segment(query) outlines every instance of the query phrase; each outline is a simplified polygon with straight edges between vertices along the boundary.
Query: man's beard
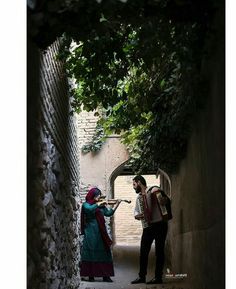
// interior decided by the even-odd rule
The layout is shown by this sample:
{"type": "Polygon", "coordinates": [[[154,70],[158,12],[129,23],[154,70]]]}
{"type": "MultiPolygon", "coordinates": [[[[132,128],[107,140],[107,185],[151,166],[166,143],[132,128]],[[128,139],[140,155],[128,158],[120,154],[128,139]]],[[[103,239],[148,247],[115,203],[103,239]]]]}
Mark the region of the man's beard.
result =
{"type": "Polygon", "coordinates": [[[141,192],[141,186],[138,185],[135,190],[137,194],[141,192]]]}

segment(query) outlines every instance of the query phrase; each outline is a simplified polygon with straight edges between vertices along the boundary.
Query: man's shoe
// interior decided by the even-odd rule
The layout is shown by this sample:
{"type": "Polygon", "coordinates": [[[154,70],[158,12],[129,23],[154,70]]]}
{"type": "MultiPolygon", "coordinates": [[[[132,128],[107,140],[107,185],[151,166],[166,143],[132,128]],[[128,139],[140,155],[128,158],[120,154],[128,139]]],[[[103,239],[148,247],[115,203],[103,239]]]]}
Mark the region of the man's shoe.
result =
{"type": "Polygon", "coordinates": [[[103,277],[103,281],[106,282],[113,282],[113,280],[109,277],[103,277]]]}
{"type": "Polygon", "coordinates": [[[138,277],[138,278],[132,281],[131,284],[134,284],[145,283],[146,281],[145,277],[138,277]]]}
{"type": "Polygon", "coordinates": [[[161,278],[153,278],[153,279],[145,283],[148,284],[162,284],[163,282],[161,278]]]}

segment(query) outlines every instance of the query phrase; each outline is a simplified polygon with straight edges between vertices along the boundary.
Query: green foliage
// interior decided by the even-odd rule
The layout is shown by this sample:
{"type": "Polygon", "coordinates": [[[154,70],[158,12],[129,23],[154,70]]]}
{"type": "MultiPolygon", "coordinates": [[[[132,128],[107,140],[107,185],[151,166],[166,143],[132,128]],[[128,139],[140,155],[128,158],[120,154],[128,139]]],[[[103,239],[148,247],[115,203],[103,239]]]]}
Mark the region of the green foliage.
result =
{"type": "MultiPolygon", "coordinates": [[[[122,142],[126,145],[131,157],[131,163],[136,170],[149,168],[153,160],[169,171],[176,169],[179,162],[185,155],[190,128],[190,117],[193,113],[197,105],[197,100],[192,88],[197,87],[197,78],[198,72],[196,67],[197,61],[195,57],[196,36],[199,28],[196,23],[179,26],[168,21],[155,19],[137,28],[130,25],[120,24],[115,30],[111,29],[109,36],[96,36],[73,47],[67,59],[66,65],[69,76],[76,79],[77,86],[74,92],[74,108],[79,112],[82,105],[84,109],[90,111],[100,106],[106,110],[106,116],[101,121],[106,134],[117,133],[121,135],[122,142]]],[[[202,53],[198,48],[198,53],[202,53]]]]}
{"type": "Polygon", "coordinates": [[[82,152],[85,153],[92,152],[96,152],[100,150],[106,138],[103,127],[98,123],[95,130],[95,134],[93,136],[91,142],[87,144],[82,147],[82,152]]]}
{"type": "MultiPolygon", "coordinates": [[[[70,2],[56,19],[60,23],[64,22],[64,35],[60,58],[65,60],[68,75],[76,80],[76,86],[73,90],[74,101],[73,106],[76,111],[80,112],[81,106],[88,111],[99,109],[106,111],[99,123],[100,126],[90,145],[84,147],[83,151],[95,151],[100,148],[106,135],[117,133],[121,135],[122,142],[127,146],[131,157],[130,162],[136,171],[147,169],[153,162],[170,172],[176,170],[180,161],[185,155],[193,117],[204,102],[205,95],[202,88],[201,67],[202,60],[205,56],[205,45],[210,25],[211,15],[215,4],[209,0],[203,3],[198,1],[173,1],[169,0],[151,1],[81,1],[70,2]]],[[[57,25],[57,35],[62,30],[61,26],[57,25]]]]}

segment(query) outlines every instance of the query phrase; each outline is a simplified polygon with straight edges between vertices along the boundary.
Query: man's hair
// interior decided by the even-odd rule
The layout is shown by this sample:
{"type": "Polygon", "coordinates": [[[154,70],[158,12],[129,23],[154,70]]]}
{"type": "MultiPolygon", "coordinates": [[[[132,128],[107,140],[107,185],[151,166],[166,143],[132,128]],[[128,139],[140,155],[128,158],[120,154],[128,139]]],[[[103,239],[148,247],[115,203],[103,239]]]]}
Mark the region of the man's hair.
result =
{"type": "Polygon", "coordinates": [[[133,179],[133,181],[138,182],[139,181],[143,184],[141,185],[147,186],[146,181],[143,176],[139,175],[136,175],[133,179]]]}

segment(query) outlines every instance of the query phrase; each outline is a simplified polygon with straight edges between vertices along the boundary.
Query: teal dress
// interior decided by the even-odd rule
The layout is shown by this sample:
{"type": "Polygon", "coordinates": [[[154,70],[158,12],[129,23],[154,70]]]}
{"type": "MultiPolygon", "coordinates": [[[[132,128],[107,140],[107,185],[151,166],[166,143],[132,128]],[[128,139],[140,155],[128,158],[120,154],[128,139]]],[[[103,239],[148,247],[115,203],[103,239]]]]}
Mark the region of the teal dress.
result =
{"type": "MultiPolygon", "coordinates": [[[[98,208],[98,204],[91,204],[84,202],[82,208],[85,220],[84,237],[81,254],[81,267],[80,274],[81,276],[98,277],[103,277],[114,276],[113,262],[112,257],[111,250],[105,246],[99,226],[95,213],[96,209],[98,208]]],[[[99,209],[103,216],[110,217],[114,214],[113,209],[109,209],[105,207],[99,208],[99,209]]]]}

